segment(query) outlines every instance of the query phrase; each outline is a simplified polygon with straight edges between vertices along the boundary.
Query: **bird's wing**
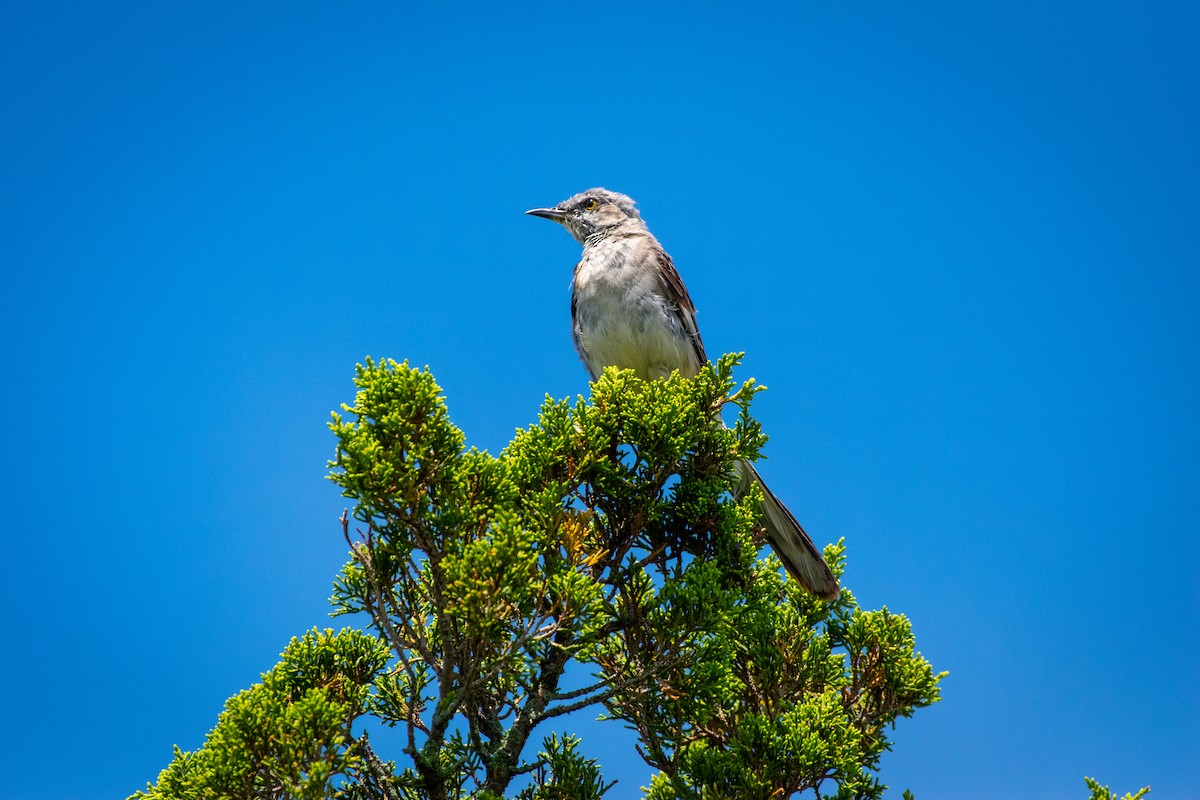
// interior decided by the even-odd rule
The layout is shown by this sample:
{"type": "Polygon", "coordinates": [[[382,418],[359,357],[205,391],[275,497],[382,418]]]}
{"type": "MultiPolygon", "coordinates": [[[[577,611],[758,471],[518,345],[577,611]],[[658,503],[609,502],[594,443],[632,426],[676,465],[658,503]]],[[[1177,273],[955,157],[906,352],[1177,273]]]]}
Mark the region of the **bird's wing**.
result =
{"type": "MultiPolygon", "coordinates": [[[[587,369],[592,380],[596,380],[598,376],[592,369],[589,360],[578,315],[578,298],[574,282],[572,282],[572,286],[570,307],[571,317],[572,339],[577,353],[587,369]]],[[[582,261],[576,265],[574,272],[578,274],[582,261]]]]}
{"type": "Polygon", "coordinates": [[[676,311],[685,330],[690,338],[697,360],[697,368],[707,363],[705,351],[696,320],[696,309],[680,276],[670,256],[661,248],[655,247],[658,272],[661,278],[666,297],[676,311]]]}

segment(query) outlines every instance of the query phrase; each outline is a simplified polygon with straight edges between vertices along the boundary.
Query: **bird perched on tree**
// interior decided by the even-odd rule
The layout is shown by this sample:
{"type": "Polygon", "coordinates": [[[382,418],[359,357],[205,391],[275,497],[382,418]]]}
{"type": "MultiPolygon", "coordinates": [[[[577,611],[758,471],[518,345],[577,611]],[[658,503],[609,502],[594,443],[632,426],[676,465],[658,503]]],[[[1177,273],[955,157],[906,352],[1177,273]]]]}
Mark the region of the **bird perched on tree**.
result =
{"type": "MultiPolygon", "coordinates": [[[[630,196],[594,187],[549,208],[533,209],[525,213],[559,222],[583,247],[582,257],[574,269],[571,309],[574,345],[594,381],[607,365],[631,370],[646,380],[665,377],[675,370],[692,378],[707,361],[697,324],[695,307],[670,257],[648,229],[630,196]]],[[[829,601],[838,597],[839,585],[819,551],[797,520],[768,488],[750,461],[737,464],[744,486],[754,481],[761,487],[764,498],[761,507],[768,541],[793,578],[818,597],[829,601]]]]}

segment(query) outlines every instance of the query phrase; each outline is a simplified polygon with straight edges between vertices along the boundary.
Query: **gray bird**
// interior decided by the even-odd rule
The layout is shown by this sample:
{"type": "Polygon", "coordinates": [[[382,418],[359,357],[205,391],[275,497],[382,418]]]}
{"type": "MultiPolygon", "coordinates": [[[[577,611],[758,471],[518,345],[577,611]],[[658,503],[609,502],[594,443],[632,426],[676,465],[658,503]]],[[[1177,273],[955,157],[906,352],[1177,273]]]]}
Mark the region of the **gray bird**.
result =
{"type": "MultiPolygon", "coordinates": [[[[582,257],[574,270],[571,306],[574,345],[594,381],[607,365],[634,370],[643,380],[662,378],[675,371],[692,378],[707,360],[696,322],[696,310],[670,257],[647,228],[631,197],[596,187],[576,195],[551,208],[533,209],[525,213],[559,222],[583,247],[582,257]]],[[[839,586],[822,555],[796,519],[765,484],[750,461],[737,464],[743,487],[754,481],[761,487],[764,498],[761,507],[768,541],[793,578],[818,597],[831,601],[839,595],[839,586]]]]}

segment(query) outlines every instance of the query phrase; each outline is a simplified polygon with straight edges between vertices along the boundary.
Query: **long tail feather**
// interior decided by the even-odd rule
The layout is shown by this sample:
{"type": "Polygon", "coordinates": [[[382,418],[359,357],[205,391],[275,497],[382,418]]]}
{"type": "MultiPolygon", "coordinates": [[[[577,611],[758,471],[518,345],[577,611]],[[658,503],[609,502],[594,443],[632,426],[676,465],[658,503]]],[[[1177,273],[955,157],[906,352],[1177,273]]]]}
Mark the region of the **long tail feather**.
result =
{"type": "Polygon", "coordinates": [[[831,601],[838,597],[840,589],[837,580],[826,563],[820,551],[796,519],[769,488],[750,462],[742,461],[737,465],[743,491],[753,482],[761,487],[764,499],[760,507],[768,541],[790,575],[810,592],[824,600],[831,601]]]}

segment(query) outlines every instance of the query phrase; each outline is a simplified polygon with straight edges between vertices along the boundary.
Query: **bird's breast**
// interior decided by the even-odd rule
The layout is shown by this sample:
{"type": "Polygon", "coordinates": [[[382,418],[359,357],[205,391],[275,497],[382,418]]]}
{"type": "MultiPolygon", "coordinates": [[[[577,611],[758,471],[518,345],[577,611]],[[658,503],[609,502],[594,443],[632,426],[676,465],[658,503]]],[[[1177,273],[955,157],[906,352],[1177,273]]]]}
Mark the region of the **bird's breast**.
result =
{"type": "Polygon", "coordinates": [[[632,369],[645,379],[664,377],[677,368],[685,374],[694,374],[699,366],[679,316],[679,309],[672,307],[665,298],[657,268],[649,258],[653,253],[644,242],[625,237],[605,239],[587,246],[574,274],[573,295],[575,345],[594,379],[607,366],[632,369]]]}

